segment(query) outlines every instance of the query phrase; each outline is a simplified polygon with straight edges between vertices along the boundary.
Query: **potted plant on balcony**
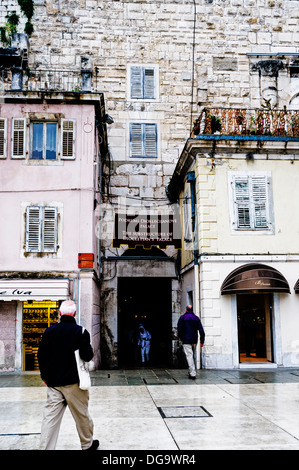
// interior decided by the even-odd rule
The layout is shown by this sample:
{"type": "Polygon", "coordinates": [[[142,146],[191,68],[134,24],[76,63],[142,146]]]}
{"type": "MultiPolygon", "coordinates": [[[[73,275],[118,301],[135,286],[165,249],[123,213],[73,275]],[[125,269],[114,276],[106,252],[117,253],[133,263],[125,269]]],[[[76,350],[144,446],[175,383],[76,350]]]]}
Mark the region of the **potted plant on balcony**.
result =
{"type": "Polygon", "coordinates": [[[213,115],[211,115],[211,134],[215,134],[216,132],[220,132],[221,130],[221,121],[220,117],[213,115]]]}

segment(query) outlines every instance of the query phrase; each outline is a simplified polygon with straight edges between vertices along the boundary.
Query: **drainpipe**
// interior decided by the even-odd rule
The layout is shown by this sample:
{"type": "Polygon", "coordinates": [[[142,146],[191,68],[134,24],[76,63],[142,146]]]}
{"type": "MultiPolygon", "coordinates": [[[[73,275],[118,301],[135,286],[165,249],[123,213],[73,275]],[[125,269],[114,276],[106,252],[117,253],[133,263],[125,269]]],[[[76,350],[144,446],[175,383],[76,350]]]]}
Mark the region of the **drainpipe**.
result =
{"type": "MultiPolygon", "coordinates": [[[[200,317],[200,303],[199,286],[199,282],[198,245],[198,235],[196,223],[197,220],[196,215],[196,177],[194,171],[189,171],[187,174],[187,182],[190,183],[191,200],[192,220],[192,232],[193,244],[194,266],[194,294],[193,305],[195,313],[200,317]]],[[[198,342],[197,367],[201,369],[202,365],[200,345],[198,342]]]]}

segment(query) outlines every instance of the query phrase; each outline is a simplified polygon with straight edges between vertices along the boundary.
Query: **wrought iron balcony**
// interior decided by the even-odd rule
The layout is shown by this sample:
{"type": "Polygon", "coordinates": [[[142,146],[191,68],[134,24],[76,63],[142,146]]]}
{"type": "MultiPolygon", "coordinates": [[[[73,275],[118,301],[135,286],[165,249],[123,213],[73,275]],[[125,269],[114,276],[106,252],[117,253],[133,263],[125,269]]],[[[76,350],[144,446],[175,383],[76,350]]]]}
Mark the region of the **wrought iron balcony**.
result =
{"type": "Polygon", "coordinates": [[[231,136],[248,136],[299,137],[299,110],[258,109],[214,108],[204,108],[198,118],[196,119],[192,133],[192,137],[199,135],[209,135],[216,134],[231,136]]]}
{"type": "Polygon", "coordinates": [[[81,71],[65,70],[43,69],[32,69],[24,70],[20,67],[0,68],[0,93],[17,92],[27,92],[70,93],[95,93],[99,92],[98,87],[98,69],[82,69],[81,71]]]}

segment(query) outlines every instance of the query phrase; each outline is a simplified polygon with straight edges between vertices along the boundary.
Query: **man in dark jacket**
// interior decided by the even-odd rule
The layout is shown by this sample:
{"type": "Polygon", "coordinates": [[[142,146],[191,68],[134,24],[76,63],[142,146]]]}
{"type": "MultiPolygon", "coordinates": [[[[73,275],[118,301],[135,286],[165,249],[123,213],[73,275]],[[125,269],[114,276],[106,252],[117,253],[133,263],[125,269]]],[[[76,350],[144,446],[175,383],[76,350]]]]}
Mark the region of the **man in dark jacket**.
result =
{"type": "Polygon", "coordinates": [[[194,380],[196,377],[196,350],[198,339],[198,331],[200,335],[200,343],[201,347],[204,345],[205,333],[200,320],[199,317],[194,314],[191,305],[186,306],[186,312],[179,318],[177,327],[178,329],[178,335],[182,342],[185,355],[188,363],[189,371],[189,378],[194,380]]]}
{"type": "Polygon", "coordinates": [[[77,324],[75,319],[76,311],[76,304],[72,301],[64,301],[59,308],[60,322],[46,330],[41,341],[38,353],[38,357],[41,377],[47,386],[47,401],[44,412],[41,432],[40,449],[47,450],[54,450],[56,446],[60,425],[66,406],[68,406],[74,418],[79,436],[82,450],[96,450],[99,445],[99,440],[93,440],[93,422],[88,413],[89,391],[79,389],[79,379],[74,351],[79,349],[80,357],[88,363],[93,357],[93,351],[90,341],[90,336],[87,330],[82,331],[82,327],[77,324]]]}

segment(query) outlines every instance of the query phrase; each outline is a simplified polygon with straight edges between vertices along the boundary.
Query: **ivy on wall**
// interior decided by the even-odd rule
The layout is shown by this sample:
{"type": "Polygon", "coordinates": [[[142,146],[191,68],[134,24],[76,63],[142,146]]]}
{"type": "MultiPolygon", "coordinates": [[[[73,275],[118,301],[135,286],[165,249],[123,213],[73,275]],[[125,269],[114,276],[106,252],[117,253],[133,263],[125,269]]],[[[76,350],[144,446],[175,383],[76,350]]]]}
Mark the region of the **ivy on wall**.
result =
{"type": "Polygon", "coordinates": [[[34,28],[32,23],[31,21],[34,14],[34,0],[17,0],[22,12],[26,16],[27,20],[26,24],[25,25],[24,32],[30,37],[33,32],[34,28]]]}
{"type": "MultiPolygon", "coordinates": [[[[17,33],[17,29],[19,24],[19,16],[15,11],[10,14],[6,16],[7,20],[5,25],[0,28],[0,40],[3,44],[8,45],[11,43],[11,38],[13,33],[17,33]]],[[[21,11],[27,19],[27,21],[24,28],[24,32],[30,37],[33,33],[34,29],[33,25],[31,21],[33,17],[34,13],[34,0],[17,0],[20,7],[21,11]]]]}

